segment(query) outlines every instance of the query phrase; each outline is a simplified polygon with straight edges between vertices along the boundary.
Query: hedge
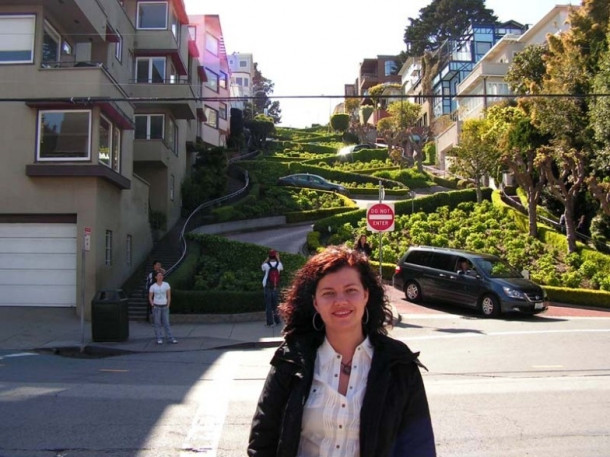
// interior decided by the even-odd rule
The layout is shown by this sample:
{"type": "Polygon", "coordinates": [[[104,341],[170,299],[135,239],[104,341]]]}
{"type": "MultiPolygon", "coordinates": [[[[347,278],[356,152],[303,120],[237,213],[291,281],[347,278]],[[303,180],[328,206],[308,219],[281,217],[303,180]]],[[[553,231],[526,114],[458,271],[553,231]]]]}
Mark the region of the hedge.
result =
{"type": "Polygon", "coordinates": [[[547,292],[548,298],[551,302],[573,304],[584,306],[601,307],[610,310],[610,292],[598,290],[584,289],[576,289],[561,287],[545,286],[542,288],[547,292]]]}

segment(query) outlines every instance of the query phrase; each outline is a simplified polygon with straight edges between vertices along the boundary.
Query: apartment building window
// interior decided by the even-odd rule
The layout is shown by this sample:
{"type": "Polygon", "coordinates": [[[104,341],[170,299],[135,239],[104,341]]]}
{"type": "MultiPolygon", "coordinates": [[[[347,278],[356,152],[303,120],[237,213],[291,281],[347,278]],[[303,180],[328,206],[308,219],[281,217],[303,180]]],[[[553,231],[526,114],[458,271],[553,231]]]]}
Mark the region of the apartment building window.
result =
{"type": "Polygon", "coordinates": [[[138,57],[136,60],[136,83],[163,83],[165,79],[165,75],[166,61],[165,57],[138,57]]]}
{"type": "Polygon", "coordinates": [[[37,160],[90,160],[91,111],[85,110],[62,111],[58,110],[40,110],[38,117],[38,131],[37,160]]]}
{"type": "Polygon", "coordinates": [[[164,114],[151,114],[147,115],[135,115],[135,139],[143,139],[147,140],[160,139],[164,138],[164,114]]]}
{"type": "Polygon", "coordinates": [[[60,35],[46,19],[44,23],[43,42],[42,47],[42,63],[55,63],[59,62],[60,58],[62,40],[60,35]]]}
{"type": "Polygon", "coordinates": [[[116,124],[113,128],[112,147],[111,166],[114,171],[120,172],[121,154],[121,131],[116,124]]]}
{"type": "Polygon", "coordinates": [[[395,61],[385,61],[384,64],[384,76],[388,76],[396,74],[397,66],[395,61]]]}
{"type": "Polygon", "coordinates": [[[166,30],[168,21],[168,1],[139,1],[137,5],[137,29],[160,30],[166,30]]]}
{"type": "Polygon", "coordinates": [[[216,92],[218,92],[219,82],[219,75],[211,70],[207,68],[205,68],[208,81],[206,83],[206,87],[216,92]]]}
{"type": "Polygon", "coordinates": [[[180,26],[179,22],[177,18],[173,13],[171,16],[171,30],[174,37],[177,41],[179,39],[180,31],[180,26]]]}
{"type": "Polygon", "coordinates": [[[168,122],[167,137],[166,139],[169,147],[173,151],[176,156],[178,155],[178,130],[175,122],[173,119],[169,118],[168,122]]]}
{"type": "Polygon", "coordinates": [[[218,55],[218,50],[219,46],[218,39],[212,35],[208,33],[206,33],[205,40],[205,49],[212,54],[216,56],[218,55]]]}
{"type": "Polygon", "coordinates": [[[219,81],[219,87],[223,89],[226,89],[227,87],[228,76],[225,72],[221,71],[220,70],[219,81]]]}
{"type": "Polygon", "coordinates": [[[123,44],[122,36],[117,32],[115,32],[118,38],[118,40],[115,44],[115,58],[120,62],[122,62],[122,58],[123,44]]]}
{"type": "Polygon", "coordinates": [[[249,85],[249,80],[248,78],[244,78],[244,87],[248,87],[249,85]]]}
{"type": "Polygon", "coordinates": [[[242,69],[243,68],[247,67],[247,61],[243,60],[240,60],[239,65],[242,69]]]}
{"type": "Polygon", "coordinates": [[[195,41],[197,41],[196,40],[197,32],[196,34],[197,29],[196,26],[190,25],[188,27],[189,36],[190,40],[195,41]]]}
{"type": "Polygon", "coordinates": [[[174,194],[175,178],[173,174],[171,175],[170,176],[170,180],[169,185],[170,183],[169,192],[169,196],[171,201],[175,200],[174,199],[175,193],[174,194]]]}
{"type": "Polygon", "coordinates": [[[111,266],[112,264],[112,231],[106,229],[105,234],[105,265],[107,266],[111,266]]]}
{"type": "Polygon", "coordinates": [[[132,235],[127,234],[126,239],[126,264],[127,266],[131,266],[133,261],[132,256],[133,256],[132,251],[133,246],[132,245],[132,235]]]}
{"type": "Polygon", "coordinates": [[[2,39],[0,47],[0,64],[27,63],[32,63],[33,59],[35,30],[35,15],[0,15],[0,30],[2,30],[2,39]]]}
{"type": "Polygon", "coordinates": [[[242,86],[243,86],[243,79],[240,77],[236,77],[236,81],[237,85],[242,86]]]}
{"type": "Polygon", "coordinates": [[[219,105],[219,111],[218,109],[219,117],[222,119],[227,119],[227,105],[224,103],[220,102],[219,105]]]}
{"type": "Polygon", "coordinates": [[[99,143],[98,158],[99,162],[109,167],[118,172],[119,171],[120,137],[120,130],[107,119],[103,116],[100,116],[99,127],[99,143]]]}
{"type": "Polygon", "coordinates": [[[217,129],[218,127],[218,111],[215,109],[211,107],[206,105],[204,108],[204,113],[206,117],[206,119],[205,124],[209,126],[217,129]]]}

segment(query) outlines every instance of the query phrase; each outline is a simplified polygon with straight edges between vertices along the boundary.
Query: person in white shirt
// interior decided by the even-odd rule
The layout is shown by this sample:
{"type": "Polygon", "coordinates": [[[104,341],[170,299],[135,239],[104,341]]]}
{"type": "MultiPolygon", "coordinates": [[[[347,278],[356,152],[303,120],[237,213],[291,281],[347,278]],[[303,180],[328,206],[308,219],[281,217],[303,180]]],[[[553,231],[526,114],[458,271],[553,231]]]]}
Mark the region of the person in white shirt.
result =
{"type": "Polygon", "coordinates": [[[155,335],[158,345],[163,344],[163,334],[162,330],[164,330],[166,339],[169,343],[176,344],[178,341],[174,338],[170,327],[169,318],[169,309],[171,302],[171,289],[169,284],[163,281],[164,275],[160,270],[155,275],[156,282],[149,287],[149,302],[152,309],[155,335]]]}
{"type": "Polygon", "coordinates": [[[295,275],[279,307],[280,316],[285,320],[284,341],[273,356],[270,369],[253,418],[247,452],[250,457],[337,457],[436,456],[433,430],[418,357],[403,343],[388,337],[386,327],[392,324],[392,312],[381,279],[370,265],[366,255],[344,246],[331,246],[309,259],[295,275]]]}

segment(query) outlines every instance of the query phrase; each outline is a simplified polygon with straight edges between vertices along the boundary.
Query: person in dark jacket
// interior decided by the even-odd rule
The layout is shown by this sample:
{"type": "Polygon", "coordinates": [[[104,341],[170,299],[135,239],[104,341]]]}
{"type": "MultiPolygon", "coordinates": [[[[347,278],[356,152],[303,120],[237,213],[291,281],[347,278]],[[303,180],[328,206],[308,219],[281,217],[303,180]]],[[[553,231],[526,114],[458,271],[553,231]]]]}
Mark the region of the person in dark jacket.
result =
{"type": "Polygon", "coordinates": [[[372,253],[372,249],[370,245],[367,240],[367,236],[365,234],[361,234],[358,238],[355,244],[354,249],[364,254],[368,257],[370,257],[372,253]]]}
{"type": "Polygon", "coordinates": [[[431,418],[417,354],[412,352],[405,344],[388,336],[386,327],[391,324],[392,314],[381,280],[371,267],[365,255],[347,247],[331,246],[314,256],[296,273],[279,309],[284,322],[284,341],[275,353],[252,422],[247,452],[250,457],[311,457],[315,456],[408,457],[436,457],[435,444],[431,418]]]}

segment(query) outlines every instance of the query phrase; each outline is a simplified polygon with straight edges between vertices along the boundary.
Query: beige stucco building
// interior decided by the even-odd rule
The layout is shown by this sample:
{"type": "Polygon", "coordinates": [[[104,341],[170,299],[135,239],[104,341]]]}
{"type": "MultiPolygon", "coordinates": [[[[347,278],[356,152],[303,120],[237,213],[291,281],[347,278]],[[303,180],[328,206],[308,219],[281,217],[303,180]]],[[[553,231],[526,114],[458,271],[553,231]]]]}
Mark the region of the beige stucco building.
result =
{"type": "Polygon", "coordinates": [[[194,44],[188,35],[188,20],[182,0],[152,1],[123,0],[0,0],[0,81],[0,121],[2,166],[0,177],[0,306],[49,306],[84,307],[87,318],[95,290],[119,288],[150,251],[153,242],[149,220],[149,209],[165,215],[169,229],[181,215],[180,187],[190,164],[188,148],[201,133],[203,114],[195,99],[201,95],[202,74],[194,44]]]}

